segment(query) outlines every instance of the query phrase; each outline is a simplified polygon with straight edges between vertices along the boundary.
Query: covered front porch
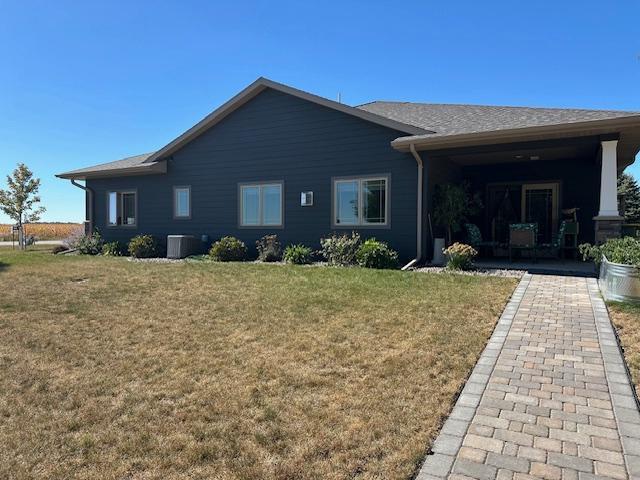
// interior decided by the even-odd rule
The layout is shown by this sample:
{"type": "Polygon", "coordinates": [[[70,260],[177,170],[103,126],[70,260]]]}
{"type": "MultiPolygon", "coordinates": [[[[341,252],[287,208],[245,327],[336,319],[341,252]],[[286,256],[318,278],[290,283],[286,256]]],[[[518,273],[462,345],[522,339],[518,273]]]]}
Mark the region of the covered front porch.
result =
{"type": "MultiPolygon", "coordinates": [[[[507,258],[546,261],[553,259],[578,259],[577,245],[598,242],[608,237],[619,235],[623,220],[618,211],[616,176],[626,165],[618,156],[619,134],[609,134],[457,148],[430,153],[426,173],[428,191],[433,193],[439,184],[447,183],[466,184],[470,195],[478,199],[479,209],[469,216],[462,229],[454,233],[452,241],[459,241],[473,245],[480,251],[482,258],[494,261],[507,258]],[[514,229],[526,227],[535,228],[524,244],[517,244],[514,229]]],[[[434,198],[427,197],[426,202],[427,224],[427,252],[433,248],[433,239],[443,235],[443,225],[433,224],[432,214],[434,198]]],[[[582,271],[575,263],[567,271],[582,271]]]]}

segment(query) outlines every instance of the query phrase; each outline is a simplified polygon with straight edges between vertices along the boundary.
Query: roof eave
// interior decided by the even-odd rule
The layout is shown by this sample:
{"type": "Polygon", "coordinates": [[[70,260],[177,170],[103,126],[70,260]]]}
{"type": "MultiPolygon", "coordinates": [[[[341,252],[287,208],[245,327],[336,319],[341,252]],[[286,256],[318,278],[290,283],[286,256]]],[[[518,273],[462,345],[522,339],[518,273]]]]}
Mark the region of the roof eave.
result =
{"type": "Polygon", "coordinates": [[[622,128],[640,127],[640,115],[632,115],[632,116],[609,119],[540,126],[478,132],[444,136],[424,137],[417,138],[413,136],[400,137],[391,142],[392,147],[399,151],[408,152],[412,144],[417,150],[437,150],[445,148],[451,148],[496,143],[508,143],[516,141],[527,141],[543,136],[551,137],[556,136],[560,137],[571,135],[580,136],[600,134],[612,132],[622,128]]]}
{"type": "Polygon", "coordinates": [[[420,135],[434,132],[394,120],[334,101],[261,77],[255,81],[211,113],[195,125],[149,157],[145,162],[152,162],[169,156],[191,140],[210,128],[263,91],[269,88],[354,116],[370,122],[413,135],[420,135]]]}
{"type": "Polygon", "coordinates": [[[163,174],[167,172],[167,161],[160,161],[149,164],[144,163],[133,167],[119,168],[104,170],[93,171],[67,172],[54,175],[57,177],[63,179],[85,180],[90,179],[107,178],[127,176],[137,176],[146,175],[163,174]]]}

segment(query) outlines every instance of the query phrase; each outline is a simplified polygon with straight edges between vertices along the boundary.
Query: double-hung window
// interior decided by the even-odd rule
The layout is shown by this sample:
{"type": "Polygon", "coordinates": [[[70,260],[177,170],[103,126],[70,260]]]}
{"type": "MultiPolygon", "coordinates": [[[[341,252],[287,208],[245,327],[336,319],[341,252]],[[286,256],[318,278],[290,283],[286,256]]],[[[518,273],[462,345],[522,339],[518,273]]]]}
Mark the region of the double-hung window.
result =
{"type": "Polygon", "coordinates": [[[244,184],[240,185],[240,212],[239,219],[241,227],[283,227],[283,185],[280,181],[279,183],[260,183],[244,184]]]}
{"type": "Polygon", "coordinates": [[[135,227],[137,224],[137,195],[135,191],[109,191],[107,201],[107,225],[112,227],[115,226],[124,226],[135,227]]]}
{"type": "Polygon", "coordinates": [[[179,219],[191,219],[191,188],[188,186],[179,186],[173,188],[174,200],[174,218],[179,219]]]}
{"type": "Polygon", "coordinates": [[[385,226],[389,225],[388,190],[388,176],[378,177],[334,179],[333,190],[334,199],[333,220],[334,226],[385,226]]]}

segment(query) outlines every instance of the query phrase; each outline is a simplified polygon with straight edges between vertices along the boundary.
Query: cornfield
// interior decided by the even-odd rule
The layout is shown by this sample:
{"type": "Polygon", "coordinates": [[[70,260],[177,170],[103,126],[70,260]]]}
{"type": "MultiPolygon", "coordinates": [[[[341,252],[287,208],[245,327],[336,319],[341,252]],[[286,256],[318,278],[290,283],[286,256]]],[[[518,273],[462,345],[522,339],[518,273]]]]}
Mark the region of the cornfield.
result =
{"type": "MultiPolygon", "coordinates": [[[[78,231],[83,232],[83,225],[75,223],[34,223],[32,224],[26,224],[24,227],[25,234],[29,236],[33,235],[38,240],[62,240],[67,238],[78,231]]],[[[11,241],[12,237],[11,224],[0,224],[0,241],[11,241]]]]}

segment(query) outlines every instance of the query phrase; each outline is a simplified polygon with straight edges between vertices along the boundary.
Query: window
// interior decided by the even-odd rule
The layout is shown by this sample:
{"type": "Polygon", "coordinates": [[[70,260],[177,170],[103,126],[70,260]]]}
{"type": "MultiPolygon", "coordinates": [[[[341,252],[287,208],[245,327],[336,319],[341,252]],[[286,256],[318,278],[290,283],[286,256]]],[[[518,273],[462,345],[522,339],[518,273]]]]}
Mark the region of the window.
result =
{"type": "Polygon", "coordinates": [[[130,191],[128,192],[108,192],[107,217],[107,222],[108,226],[136,226],[137,222],[137,210],[136,191],[130,191]]]}
{"type": "Polygon", "coordinates": [[[282,198],[282,183],[266,184],[240,185],[240,225],[247,227],[274,226],[282,226],[283,203],[282,198]]]}
{"type": "Polygon", "coordinates": [[[386,226],[388,222],[388,211],[387,198],[388,178],[384,177],[374,178],[359,178],[334,180],[334,226],[386,226]]]}
{"type": "Polygon", "coordinates": [[[187,219],[191,218],[191,209],[190,205],[191,189],[188,185],[184,187],[174,187],[173,191],[174,193],[174,218],[181,219],[187,219]]]}

